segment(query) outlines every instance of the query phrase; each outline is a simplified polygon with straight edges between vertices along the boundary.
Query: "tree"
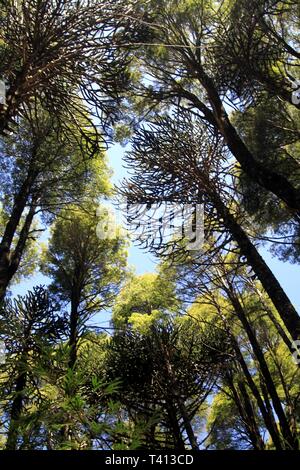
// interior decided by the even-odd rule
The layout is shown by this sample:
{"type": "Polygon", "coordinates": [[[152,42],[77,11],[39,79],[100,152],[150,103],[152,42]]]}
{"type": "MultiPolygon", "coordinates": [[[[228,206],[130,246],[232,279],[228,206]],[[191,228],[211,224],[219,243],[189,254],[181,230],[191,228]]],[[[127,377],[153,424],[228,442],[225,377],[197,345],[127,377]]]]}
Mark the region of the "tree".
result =
{"type": "MultiPolygon", "coordinates": [[[[58,119],[62,128],[78,126],[77,115],[85,115],[85,109],[77,95],[81,95],[102,123],[117,110],[115,105],[118,100],[118,91],[126,80],[126,50],[120,49],[121,39],[117,33],[120,28],[124,31],[128,26],[127,15],[131,13],[128,5],[123,1],[87,1],[67,2],[63,0],[44,1],[27,0],[17,1],[7,0],[2,3],[3,13],[0,19],[1,61],[0,75],[5,81],[7,87],[6,98],[6,106],[0,105],[0,133],[7,131],[16,118],[38,103],[58,119]]],[[[88,125],[96,128],[91,118],[88,125]]]]}
{"type": "Polygon", "coordinates": [[[135,436],[128,430],[124,430],[119,415],[120,406],[115,398],[118,388],[118,383],[106,383],[103,379],[104,358],[107,335],[87,332],[80,346],[76,373],[71,370],[67,371],[69,352],[66,342],[67,330],[66,315],[43,287],[37,287],[23,298],[7,302],[1,314],[1,337],[6,343],[6,359],[0,368],[2,388],[1,397],[1,421],[6,450],[20,450],[93,449],[109,449],[112,441],[117,441],[121,433],[134,446],[135,436]],[[62,440],[62,433],[66,427],[66,421],[71,431],[62,440]]]}
{"type": "Polygon", "coordinates": [[[255,424],[261,422],[259,414],[257,417],[250,406],[252,399],[259,412],[276,448],[297,448],[297,438],[298,432],[294,424],[297,411],[297,390],[295,396],[295,403],[289,395],[294,393],[298,374],[297,365],[293,364],[290,347],[286,340],[280,321],[269,300],[263,295],[259,295],[252,280],[248,278],[245,267],[239,263],[233,262],[232,255],[223,256],[217,256],[215,262],[204,268],[201,259],[180,268],[180,290],[188,292],[187,285],[194,285],[192,296],[199,295],[189,314],[203,322],[208,322],[211,329],[223,327],[231,340],[233,350],[235,354],[235,360],[223,379],[223,384],[227,391],[231,390],[231,398],[239,411],[240,417],[246,426],[247,435],[254,446],[260,445],[260,432],[255,424]],[[242,389],[246,384],[250,400],[244,401],[247,395],[242,389]],[[289,363],[290,375],[282,364],[289,363]],[[210,306],[214,317],[208,316],[208,306],[210,306]],[[278,369],[280,377],[275,373],[276,364],[281,364],[278,369]],[[281,434],[278,433],[276,420],[280,424],[281,434]],[[187,282],[186,270],[189,274],[189,284],[187,282]],[[273,352],[270,358],[268,350],[273,352]],[[286,392],[282,393],[282,385],[286,392]],[[276,411],[276,417],[272,414],[276,411]]]}
{"type": "MultiPolygon", "coordinates": [[[[119,231],[115,239],[101,239],[97,232],[97,225],[102,219],[96,215],[96,205],[91,203],[81,207],[75,206],[62,210],[54,225],[48,251],[45,255],[44,271],[54,280],[50,288],[60,306],[61,312],[70,307],[70,314],[64,313],[65,326],[56,345],[51,352],[48,365],[43,372],[43,381],[39,384],[38,391],[43,398],[32,415],[33,430],[29,441],[25,446],[38,446],[46,440],[49,448],[75,448],[92,447],[93,438],[101,440],[101,434],[107,427],[104,416],[108,418],[118,404],[112,404],[111,397],[114,393],[115,385],[103,382],[99,377],[95,383],[94,374],[85,375],[87,367],[90,367],[88,344],[98,342],[97,338],[88,337],[88,333],[92,327],[87,325],[91,317],[105,308],[109,308],[126,273],[126,242],[119,231]],[[83,413],[82,421],[77,421],[79,413],[83,413]],[[53,417],[50,411],[56,410],[53,417]],[[76,365],[79,356],[79,366],[76,365]]],[[[16,445],[15,436],[14,443],[8,446],[16,445]]],[[[19,419],[19,414],[15,421],[19,419]]]]}
{"type": "Polygon", "coordinates": [[[284,101],[299,109],[299,102],[293,98],[293,89],[295,98],[297,88],[293,87],[293,82],[297,77],[297,61],[300,57],[297,47],[299,42],[295,33],[299,19],[299,12],[297,8],[297,2],[293,1],[283,3],[277,0],[272,1],[264,0],[256,0],[250,3],[243,1],[228,2],[223,11],[223,18],[219,18],[219,25],[214,52],[216,57],[215,63],[218,69],[218,80],[222,87],[229,90],[232,98],[247,103],[252,103],[259,99],[264,91],[268,92],[269,97],[276,96],[280,99],[280,102],[284,101]],[[223,67],[220,66],[222,57],[223,67]]]}
{"type": "MultiPolygon", "coordinates": [[[[244,102],[230,103],[232,87],[226,86],[227,82],[219,80],[220,70],[226,69],[223,75],[227,74],[234,81],[235,68],[231,70],[231,64],[224,66],[223,53],[219,52],[221,41],[219,35],[223,20],[229,17],[237,2],[223,2],[219,3],[200,0],[191,1],[180,0],[176,2],[163,1],[157,2],[149,2],[146,12],[141,3],[137,10],[137,21],[148,27],[147,34],[143,30],[140,41],[136,40],[139,46],[136,56],[137,62],[151,79],[146,82],[142,78],[134,89],[133,101],[137,101],[138,109],[142,109],[142,114],[147,114],[155,108],[155,104],[160,103],[167,108],[171,106],[191,110],[211,132],[224,140],[230,155],[234,156],[240,167],[249,177],[263,188],[273,193],[294,213],[299,213],[300,203],[300,191],[288,178],[268,164],[257,159],[240,135],[227,111],[226,103],[243,108],[244,102]],[[139,102],[145,97],[144,106],[139,102]]],[[[273,50],[277,47],[277,41],[265,46],[262,40],[250,43],[251,54],[255,55],[255,46],[273,50]]],[[[267,63],[269,68],[275,63],[273,58],[267,63]]],[[[293,90],[291,85],[289,95],[291,101],[293,90]]],[[[265,85],[264,89],[268,92],[269,86],[265,85]]],[[[246,22],[246,14],[242,19],[246,22]]],[[[272,42],[272,36],[267,42],[272,42]]]]}
{"type": "Polygon", "coordinates": [[[113,322],[117,329],[112,340],[108,345],[107,374],[110,379],[121,379],[120,400],[127,410],[128,418],[136,424],[143,420],[147,426],[142,444],[144,448],[162,447],[184,449],[187,444],[194,450],[198,450],[197,433],[198,416],[208,395],[212,390],[220,369],[224,367],[227,356],[226,341],[222,335],[212,337],[201,335],[191,323],[181,321],[176,300],[172,294],[172,283],[166,276],[167,272],[163,268],[160,273],[133,278],[121,292],[114,311],[113,322]]]}
{"type": "Polygon", "coordinates": [[[108,171],[106,167],[105,158],[102,152],[94,154],[94,150],[89,148],[88,142],[83,148],[83,141],[78,133],[62,133],[57,121],[39,108],[33,113],[29,113],[21,122],[17,133],[13,136],[4,140],[1,147],[1,179],[2,183],[1,196],[4,214],[3,235],[0,244],[0,298],[3,299],[8,286],[10,282],[17,272],[27,247],[32,237],[36,238],[39,232],[34,225],[38,220],[48,223],[64,206],[75,202],[79,203],[87,197],[93,184],[93,192],[107,193],[109,186],[107,178],[108,171]]]}
{"type": "Polygon", "coordinates": [[[92,316],[110,307],[120,286],[126,275],[126,241],[118,228],[115,238],[102,239],[98,236],[97,227],[101,220],[96,213],[97,206],[91,202],[81,208],[74,206],[63,212],[54,224],[48,250],[46,254],[43,270],[52,280],[51,290],[57,295],[61,302],[70,305],[69,328],[68,338],[70,350],[69,361],[69,368],[73,369],[76,363],[78,346],[81,336],[85,330],[87,322],[92,316]]]}
{"type": "MultiPolygon", "coordinates": [[[[236,249],[229,244],[234,240],[241,256],[244,256],[265,289],[279,313],[292,338],[297,340],[300,330],[300,322],[298,314],[270,269],[267,265],[250,239],[245,228],[241,224],[239,218],[242,214],[238,210],[238,215],[234,215],[233,210],[237,211],[237,205],[227,178],[231,176],[230,168],[224,166],[224,149],[222,141],[215,140],[205,133],[201,124],[189,115],[181,115],[174,118],[166,117],[157,119],[152,123],[150,129],[140,129],[132,141],[132,150],[128,153],[127,160],[129,164],[135,163],[135,172],[128,183],[124,184],[124,191],[130,203],[139,203],[150,204],[154,202],[169,201],[180,203],[204,203],[207,216],[205,229],[207,236],[211,235],[213,251],[220,249],[236,249]],[[218,248],[215,243],[215,233],[218,233],[218,248]]],[[[171,241],[173,248],[177,244],[171,241]]]]}
{"type": "MultiPolygon", "coordinates": [[[[253,104],[242,112],[236,112],[234,116],[234,122],[240,134],[257,159],[270,165],[286,176],[290,175],[295,186],[299,186],[299,176],[300,172],[299,161],[299,129],[296,111],[290,106],[266,95],[262,95],[259,102],[253,104]]],[[[291,215],[290,211],[282,204],[277,204],[273,194],[263,189],[257,184],[249,179],[245,173],[241,172],[238,185],[241,202],[253,221],[257,234],[263,240],[270,240],[272,244],[272,252],[281,257],[281,259],[297,263],[299,248],[299,218],[291,215]]]]}
{"type": "Polygon", "coordinates": [[[2,368],[6,379],[3,384],[5,394],[2,398],[6,401],[5,409],[8,419],[8,425],[6,445],[7,450],[16,450],[26,439],[26,434],[22,430],[22,423],[24,408],[30,408],[34,402],[39,400],[37,383],[40,379],[40,367],[46,359],[50,347],[58,340],[64,329],[64,319],[59,313],[58,305],[50,298],[48,292],[40,286],[35,288],[24,297],[19,296],[16,300],[8,301],[1,307],[0,328],[0,335],[6,346],[6,360],[2,368]]]}
{"type": "Polygon", "coordinates": [[[296,32],[300,13],[297,0],[258,0],[164,0],[130,1],[0,0],[0,338],[0,447],[10,450],[133,450],[266,449],[299,450],[299,364],[294,356],[300,336],[300,317],[291,301],[261,254],[264,241],[282,259],[296,262],[299,257],[300,190],[299,185],[299,40],[296,32]],[[127,268],[127,238],[104,203],[113,193],[104,151],[113,138],[130,144],[125,158],[130,175],[116,191],[127,199],[127,221],[136,241],[159,259],[158,271],[138,276],[127,268]],[[35,272],[37,265],[50,282],[48,288],[36,287],[24,297],[13,298],[8,289],[12,283],[35,272]],[[111,323],[101,322],[101,313],[112,314],[111,323]],[[42,231],[47,243],[37,243],[42,231]]]}
{"type": "Polygon", "coordinates": [[[114,304],[113,313],[113,323],[116,329],[122,328],[128,324],[133,319],[137,322],[139,317],[146,324],[148,317],[150,324],[157,314],[158,317],[177,312],[179,307],[179,303],[175,293],[175,285],[162,268],[158,274],[150,273],[139,276],[134,276],[130,278],[119,294],[114,304]]]}
{"type": "Polygon", "coordinates": [[[252,449],[261,450],[265,450],[265,445],[260,435],[259,429],[256,423],[255,419],[248,425],[249,420],[247,416],[247,411],[246,402],[251,415],[253,416],[252,404],[242,381],[239,385],[240,389],[231,383],[231,387],[226,389],[224,386],[222,391],[215,395],[209,414],[208,421],[208,426],[212,431],[209,437],[208,444],[208,448],[216,450],[247,450],[252,449]],[[234,400],[231,392],[234,391],[234,400]]]}

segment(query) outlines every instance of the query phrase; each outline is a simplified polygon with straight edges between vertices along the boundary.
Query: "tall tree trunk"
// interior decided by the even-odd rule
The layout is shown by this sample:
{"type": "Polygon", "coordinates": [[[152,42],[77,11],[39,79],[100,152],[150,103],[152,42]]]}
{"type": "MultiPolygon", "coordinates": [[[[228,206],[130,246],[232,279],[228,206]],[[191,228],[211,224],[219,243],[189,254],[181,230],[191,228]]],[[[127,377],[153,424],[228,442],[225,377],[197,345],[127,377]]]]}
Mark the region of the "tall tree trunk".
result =
{"type": "Polygon", "coordinates": [[[252,403],[245,386],[240,380],[238,383],[238,387],[241,393],[239,393],[234,383],[232,375],[233,374],[227,373],[225,377],[226,377],[226,382],[232,393],[235,404],[244,423],[250,440],[255,450],[263,450],[265,446],[260,434],[258,426],[256,420],[255,414],[253,410],[252,403]]]}
{"type": "MultiPolygon", "coordinates": [[[[192,427],[190,418],[188,415],[185,404],[183,400],[180,395],[176,382],[173,369],[170,358],[170,353],[168,349],[161,339],[158,333],[157,338],[161,352],[164,365],[165,372],[170,382],[171,386],[171,392],[170,396],[175,399],[180,412],[189,441],[191,446],[193,450],[198,450],[198,446],[196,438],[192,427]]],[[[181,435],[180,429],[178,424],[180,435],[181,435]]],[[[176,421],[178,422],[176,416],[176,421]]]]}
{"type": "Polygon", "coordinates": [[[25,208],[28,203],[32,188],[38,174],[38,171],[34,168],[36,155],[36,151],[37,150],[33,149],[32,154],[32,158],[28,168],[27,175],[17,193],[14,198],[13,206],[12,211],[6,224],[2,238],[0,244],[0,263],[1,261],[1,256],[3,251],[7,252],[10,248],[18,226],[25,208]]]}
{"type": "Polygon", "coordinates": [[[173,403],[168,402],[166,405],[167,412],[170,429],[172,431],[172,435],[174,444],[175,451],[176,450],[184,451],[185,449],[184,440],[183,440],[177,416],[177,412],[176,408],[173,403]]]}
{"type": "Polygon", "coordinates": [[[190,92],[190,98],[215,128],[224,138],[229,149],[241,166],[244,172],[254,181],[277,196],[279,199],[283,200],[290,209],[300,213],[300,191],[297,189],[283,176],[266,167],[264,163],[259,162],[253,155],[243,141],[230,121],[218,92],[212,79],[208,76],[199,62],[193,61],[190,66],[195,70],[195,74],[206,92],[212,111],[194,95],[190,92]]]}
{"type": "Polygon", "coordinates": [[[70,348],[69,355],[68,368],[73,369],[75,365],[77,358],[77,330],[78,320],[77,309],[72,307],[71,306],[70,326],[69,347],[70,348]]]}
{"type": "Polygon", "coordinates": [[[74,369],[77,359],[78,337],[78,333],[79,313],[80,295],[78,291],[77,287],[73,287],[73,291],[71,297],[71,302],[70,323],[69,346],[70,349],[69,354],[69,360],[68,365],[70,369],[74,369]]]}
{"type": "Polygon", "coordinates": [[[224,220],[224,225],[229,231],[238,245],[240,250],[241,254],[245,256],[253,270],[257,276],[265,290],[269,296],[283,321],[292,338],[295,340],[300,337],[300,317],[280,284],[253,244],[250,240],[248,236],[215,191],[210,191],[210,197],[218,213],[219,217],[224,220]]]}
{"type": "Polygon", "coordinates": [[[295,407],[294,401],[291,396],[288,384],[287,384],[282,370],[282,366],[276,355],[273,351],[273,346],[270,341],[269,346],[269,352],[273,360],[275,366],[277,370],[284,393],[285,397],[286,404],[285,408],[285,412],[288,418],[292,432],[296,437],[297,433],[297,404],[295,407]]]}
{"type": "Polygon", "coordinates": [[[260,368],[262,374],[269,394],[271,398],[274,409],[278,417],[283,437],[288,444],[289,447],[293,449],[298,449],[297,441],[292,433],[287,419],[280,400],[270,372],[262,351],[259,345],[255,334],[250,324],[249,323],[243,308],[239,300],[235,294],[228,289],[227,293],[230,301],[231,302],[238,317],[245,330],[260,368]]]}
{"type": "Polygon", "coordinates": [[[253,444],[254,448],[258,450],[264,450],[265,447],[264,442],[260,434],[260,433],[252,403],[250,397],[244,384],[241,380],[238,385],[244,405],[245,412],[248,419],[248,425],[249,433],[251,437],[253,444]]]}
{"type": "Polygon", "coordinates": [[[199,450],[199,449],[196,437],[193,428],[191,424],[191,421],[189,416],[185,405],[181,399],[180,398],[178,399],[180,412],[183,419],[184,426],[190,443],[192,449],[195,450],[199,450]]]}
{"type": "Polygon", "coordinates": [[[20,362],[19,374],[16,380],[15,392],[14,393],[15,396],[12,403],[10,414],[10,421],[5,449],[8,450],[17,450],[17,445],[19,433],[19,421],[23,410],[24,394],[26,388],[27,378],[27,372],[26,370],[28,358],[28,355],[25,351],[22,355],[20,362]]]}
{"type": "MultiPolygon", "coordinates": [[[[79,314],[80,316],[79,308],[81,299],[82,291],[82,286],[81,282],[82,274],[82,266],[80,262],[75,266],[72,276],[72,286],[70,296],[70,301],[71,305],[69,327],[69,336],[68,341],[69,351],[68,364],[68,368],[75,372],[78,352],[79,326],[79,314]]],[[[66,442],[71,439],[72,435],[72,430],[69,425],[63,425],[60,433],[62,442],[66,442]]],[[[73,391],[69,390],[68,392],[71,397],[73,391]]]]}
{"type": "Polygon", "coordinates": [[[18,241],[16,247],[12,253],[6,252],[5,263],[2,252],[2,258],[0,262],[0,302],[3,301],[9,284],[19,267],[24,251],[28,238],[30,230],[33,220],[35,213],[35,206],[33,201],[25,220],[24,224],[20,233],[18,241]]]}
{"type": "Polygon", "coordinates": [[[275,446],[276,450],[283,450],[280,436],[274,418],[272,410],[267,408],[254,381],[242,354],[240,350],[239,346],[236,340],[232,334],[231,336],[231,341],[236,354],[237,359],[245,376],[245,378],[252,393],[257,402],[258,406],[263,418],[267,429],[275,446]]]}

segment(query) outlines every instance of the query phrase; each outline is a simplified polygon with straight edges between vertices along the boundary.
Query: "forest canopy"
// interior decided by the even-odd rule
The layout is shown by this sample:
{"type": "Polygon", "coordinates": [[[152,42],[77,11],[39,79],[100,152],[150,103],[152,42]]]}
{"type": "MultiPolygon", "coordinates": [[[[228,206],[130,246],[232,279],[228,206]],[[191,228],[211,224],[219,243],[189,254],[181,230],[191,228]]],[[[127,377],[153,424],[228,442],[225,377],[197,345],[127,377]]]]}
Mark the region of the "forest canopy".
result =
{"type": "Polygon", "coordinates": [[[271,257],[286,270],[300,263],[300,103],[299,44],[300,8],[298,0],[76,0],[0,0],[0,450],[194,450],[300,450],[300,319],[295,300],[282,286],[282,279],[273,272],[271,257]],[[126,178],[113,185],[110,150],[119,151],[124,146],[126,178]],[[155,258],[156,269],[147,273],[143,252],[155,258]],[[139,246],[136,266],[131,265],[129,254],[133,244],[139,246]]]}

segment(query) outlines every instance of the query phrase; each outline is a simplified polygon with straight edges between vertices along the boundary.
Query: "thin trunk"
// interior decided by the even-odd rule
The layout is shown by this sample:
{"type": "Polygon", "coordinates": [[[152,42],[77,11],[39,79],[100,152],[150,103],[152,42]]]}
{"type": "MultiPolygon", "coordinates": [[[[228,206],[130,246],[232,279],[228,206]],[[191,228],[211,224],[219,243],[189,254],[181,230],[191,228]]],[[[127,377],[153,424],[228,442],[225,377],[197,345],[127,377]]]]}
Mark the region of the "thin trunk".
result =
{"type": "Polygon", "coordinates": [[[8,286],[11,280],[17,271],[19,267],[24,251],[28,238],[30,230],[33,220],[35,213],[35,207],[34,203],[32,203],[19,236],[18,242],[14,251],[6,257],[5,264],[3,261],[4,257],[0,262],[0,303],[4,299],[8,286]]]}
{"type": "Polygon", "coordinates": [[[16,380],[15,392],[15,396],[13,400],[11,409],[10,414],[10,421],[5,449],[8,450],[17,450],[17,445],[19,433],[19,421],[23,410],[24,394],[26,387],[27,379],[27,375],[26,366],[28,357],[26,351],[22,356],[20,363],[20,370],[18,376],[16,380]]]}
{"type": "Polygon", "coordinates": [[[166,405],[169,424],[172,431],[173,440],[175,449],[176,450],[184,451],[185,447],[180,428],[178,421],[177,414],[175,406],[171,403],[169,403],[166,405]]]}
{"type": "MultiPolygon", "coordinates": [[[[69,328],[70,328],[68,344],[69,345],[69,349],[68,368],[74,371],[76,366],[78,350],[79,324],[79,309],[81,293],[81,290],[79,286],[80,272],[80,266],[76,266],[74,273],[72,290],[71,295],[71,306],[69,328]]],[[[61,435],[63,442],[68,441],[71,437],[72,433],[72,429],[68,425],[64,425],[61,430],[61,435]]],[[[69,390],[68,394],[72,395],[72,391],[69,390]]]]}
{"type": "Polygon", "coordinates": [[[276,369],[277,369],[285,396],[286,402],[286,406],[285,408],[292,431],[295,436],[297,433],[297,410],[293,404],[293,400],[291,398],[290,391],[283,374],[282,369],[277,357],[276,356],[273,351],[272,345],[270,343],[269,346],[269,352],[271,356],[273,359],[276,369]]]}
{"type": "MultiPolygon", "coordinates": [[[[244,172],[254,181],[277,196],[277,197],[285,202],[288,207],[295,211],[300,212],[300,191],[293,187],[293,185],[283,176],[266,167],[266,165],[256,160],[231,123],[213,81],[205,72],[202,66],[197,62],[193,62],[191,65],[195,70],[196,75],[207,94],[212,110],[211,124],[219,131],[224,138],[229,149],[241,166],[244,172]]],[[[203,105],[207,107],[201,102],[201,110],[203,113],[203,105]]]]}
{"type": "Polygon", "coordinates": [[[240,381],[238,384],[241,394],[238,393],[231,374],[227,373],[226,376],[226,382],[231,391],[233,396],[234,402],[245,425],[249,438],[255,450],[264,450],[264,443],[260,435],[250,398],[247,392],[244,384],[240,381]]]}
{"type": "MultiPolygon", "coordinates": [[[[268,413],[273,416],[273,409],[270,401],[268,392],[264,381],[261,373],[259,373],[260,388],[262,393],[265,405],[268,413]]],[[[276,422],[274,419],[274,425],[278,430],[278,427],[276,422]]],[[[284,447],[282,443],[282,448],[285,449],[285,445],[284,447]]]]}
{"type": "Polygon", "coordinates": [[[243,229],[222,201],[215,191],[211,191],[210,196],[220,218],[224,219],[224,226],[228,229],[240,248],[240,253],[246,257],[250,265],[260,281],[265,290],[269,296],[282,319],[282,320],[294,341],[300,337],[300,317],[280,284],[253,244],[243,229]]]}
{"type": "Polygon", "coordinates": [[[156,424],[151,424],[149,428],[146,432],[145,435],[145,445],[147,450],[156,448],[157,444],[155,437],[156,424]]]}
{"type": "MultiPolygon", "coordinates": [[[[79,314],[78,310],[80,302],[80,295],[76,285],[74,285],[72,290],[71,299],[71,304],[70,321],[69,325],[70,329],[68,345],[69,345],[69,350],[68,369],[74,370],[76,365],[78,349],[78,332],[79,314]]],[[[69,440],[71,436],[72,430],[68,425],[64,425],[61,430],[62,441],[65,442],[69,440]]],[[[69,390],[70,396],[73,392],[69,390]]]]}
{"type": "Polygon", "coordinates": [[[32,188],[38,173],[34,168],[35,155],[35,151],[33,151],[32,161],[28,169],[27,175],[18,192],[14,198],[13,206],[12,211],[10,215],[3,234],[0,245],[0,264],[3,251],[6,253],[9,251],[18,226],[20,222],[21,218],[29,199],[32,188]]]}
{"type": "Polygon", "coordinates": [[[291,431],[289,424],[284,411],[270,372],[262,351],[260,347],[255,334],[246,316],[243,308],[238,298],[233,293],[228,290],[228,296],[235,310],[235,311],[245,330],[260,368],[262,374],[275,411],[278,417],[282,434],[285,440],[292,449],[297,449],[298,447],[297,442],[291,431]]]}
{"type": "Polygon", "coordinates": [[[241,367],[247,381],[249,387],[257,403],[265,423],[267,429],[275,446],[276,450],[283,450],[280,437],[273,414],[272,410],[266,407],[258,389],[248,369],[248,367],[241,352],[238,344],[233,336],[231,336],[233,346],[236,353],[237,359],[241,367]]]}
{"type": "Polygon", "coordinates": [[[78,334],[78,326],[79,316],[78,312],[79,302],[77,292],[72,293],[71,303],[70,324],[69,347],[70,348],[69,355],[69,360],[68,365],[70,369],[73,369],[76,363],[77,357],[78,334]]]}
{"type": "Polygon", "coordinates": [[[245,413],[247,417],[248,426],[249,434],[255,449],[260,450],[264,450],[265,447],[264,442],[260,434],[259,427],[257,423],[255,414],[250,397],[245,386],[243,382],[240,381],[238,385],[244,405],[245,413]]]}
{"type": "Polygon", "coordinates": [[[192,428],[190,417],[189,417],[187,412],[186,407],[182,400],[179,399],[179,407],[181,415],[182,416],[185,429],[192,449],[195,450],[199,450],[199,449],[196,437],[194,433],[193,426],[192,428]]]}
{"type": "MultiPolygon", "coordinates": [[[[173,369],[170,358],[170,354],[168,349],[161,339],[158,333],[157,337],[165,367],[165,372],[169,380],[171,385],[171,389],[172,397],[175,397],[175,401],[177,402],[178,406],[190,444],[193,450],[198,450],[198,446],[196,438],[192,427],[191,422],[186,409],[184,402],[180,396],[180,394],[177,389],[176,379],[175,378],[173,369]]],[[[183,443],[183,450],[184,448],[184,442],[183,442],[178,421],[176,415],[176,420],[180,434],[180,438],[183,443]]],[[[173,430],[176,431],[175,437],[178,441],[178,431],[173,425],[173,430]]],[[[175,417],[171,420],[175,425],[175,417]]]]}

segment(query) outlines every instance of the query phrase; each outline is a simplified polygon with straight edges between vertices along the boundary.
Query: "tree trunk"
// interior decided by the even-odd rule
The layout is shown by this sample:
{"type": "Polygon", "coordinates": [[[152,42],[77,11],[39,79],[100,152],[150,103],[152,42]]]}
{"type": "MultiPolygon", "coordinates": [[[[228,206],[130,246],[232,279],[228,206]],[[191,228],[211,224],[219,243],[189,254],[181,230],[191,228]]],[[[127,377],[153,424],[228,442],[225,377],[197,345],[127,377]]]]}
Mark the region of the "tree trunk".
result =
{"type": "MultiPolygon", "coordinates": [[[[290,209],[300,213],[300,191],[293,187],[293,185],[283,176],[266,167],[263,163],[257,161],[246,145],[238,134],[235,128],[231,123],[213,81],[205,72],[201,64],[193,62],[191,65],[195,70],[196,75],[207,94],[212,110],[211,111],[201,102],[200,110],[203,112],[203,107],[207,108],[207,117],[210,113],[210,119],[211,123],[224,138],[229,149],[239,163],[244,172],[254,181],[277,196],[279,199],[283,200],[290,209]]],[[[195,96],[195,100],[199,104],[199,99],[195,96]]],[[[193,96],[190,96],[191,101],[193,96]]]]}
{"type": "Polygon", "coordinates": [[[184,426],[191,446],[192,450],[199,450],[199,449],[196,437],[192,426],[191,423],[190,417],[189,417],[187,412],[186,407],[182,400],[179,397],[179,406],[181,415],[183,419],[184,426]]]}
{"type": "Polygon", "coordinates": [[[232,344],[236,353],[237,359],[241,367],[247,381],[249,387],[257,403],[265,423],[267,429],[275,446],[276,450],[283,450],[280,437],[274,418],[273,414],[272,409],[267,409],[262,399],[259,391],[248,369],[248,367],[241,352],[238,344],[235,338],[231,335],[232,344]]]}
{"type": "Polygon", "coordinates": [[[244,423],[251,442],[255,450],[263,450],[265,446],[260,434],[259,429],[256,422],[256,418],[253,409],[251,401],[245,386],[241,381],[237,382],[241,393],[239,393],[234,383],[232,375],[233,374],[227,373],[225,377],[226,377],[226,381],[232,393],[235,404],[244,423]]]}
{"type": "Polygon", "coordinates": [[[76,363],[77,357],[78,335],[78,327],[79,315],[78,311],[80,300],[79,302],[79,297],[76,289],[75,288],[73,294],[72,292],[71,301],[70,326],[69,345],[70,350],[69,353],[69,360],[68,365],[70,369],[74,369],[76,363]]]}
{"type": "Polygon", "coordinates": [[[241,254],[245,256],[277,310],[292,338],[295,340],[300,337],[300,317],[278,281],[253,244],[248,237],[248,236],[222,201],[215,191],[211,191],[210,196],[220,218],[224,219],[224,225],[229,231],[239,246],[241,254]]]}
{"type": "Polygon", "coordinates": [[[228,289],[228,297],[233,306],[235,311],[245,330],[260,368],[262,374],[275,411],[278,417],[283,437],[288,444],[293,449],[298,449],[297,441],[292,433],[276,389],[262,351],[259,345],[254,332],[250,324],[249,323],[243,308],[239,300],[235,294],[228,289]]]}
{"type": "MultiPolygon", "coordinates": [[[[193,450],[198,450],[198,446],[196,438],[185,406],[184,401],[181,397],[177,389],[176,378],[175,380],[173,368],[171,363],[169,350],[163,342],[158,333],[157,337],[162,357],[164,364],[165,373],[169,380],[171,385],[170,398],[171,396],[170,402],[173,397],[179,409],[189,441],[191,446],[193,450]]],[[[175,410],[175,415],[172,419],[173,427],[173,431],[175,431],[174,437],[179,444],[178,435],[178,431],[183,445],[184,450],[184,442],[181,435],[180,429],[175,410]],[[175,418],[177,423],[178,429],[174,426],[175,424],[175,418]]],[[[168,402],[168,396],[167,399],[168,402]]],[[[169,415],[169,409],[168,412],[169,415]]]]}
{"type": "Polygon", "coordinates": [[[16,380],[15,392],[15,396],[13,400],[11,409],[10,414],[10,421],[5,449],[8,450],[17,450],[17,444],[19,433],[19,422],[22,412],[23,408],[24,394],[26,386],[27,380],[27,373],[26,369],[27,361],[28,357],[26,352],[22,354],[20,362],[20,369],[19,374],[16,380]]]}
{"type": "Polygon", "coordinates": [[[177,417],[177,414],[175,406],[171,403],[166,404],[168,419],[170,427],[172,434],[174,445],[175,450],[185,451],[185,447],[180,428],[177,417]]]}
{"type": "Polygon", "coordinates": [[[33,202],[26,217],[24,224],[20,233],[18,242],[15,249],[11,255],[9,252],[2,252],[2,260],[1,258],[0,265],[0,303],[4,299],[8,286],[11,280],[17,271],[19,267],[22,258],[33,220],[35,213],[35,206],[33,202]],[[6,253],[4,258],[3,254],[6,253]]]}
{"type": "Polygon", "coordinates": [[[238,385],[244,405],[245,413],[247,417],[249,434],[253,443],[254,449],[260,450],[264,450],[265,447],[264,442],[260,434],[259,428],[257,423],[256,418],[251,401],[250,397],[245,386],[243,382],[240,381],[238,385]]]}

